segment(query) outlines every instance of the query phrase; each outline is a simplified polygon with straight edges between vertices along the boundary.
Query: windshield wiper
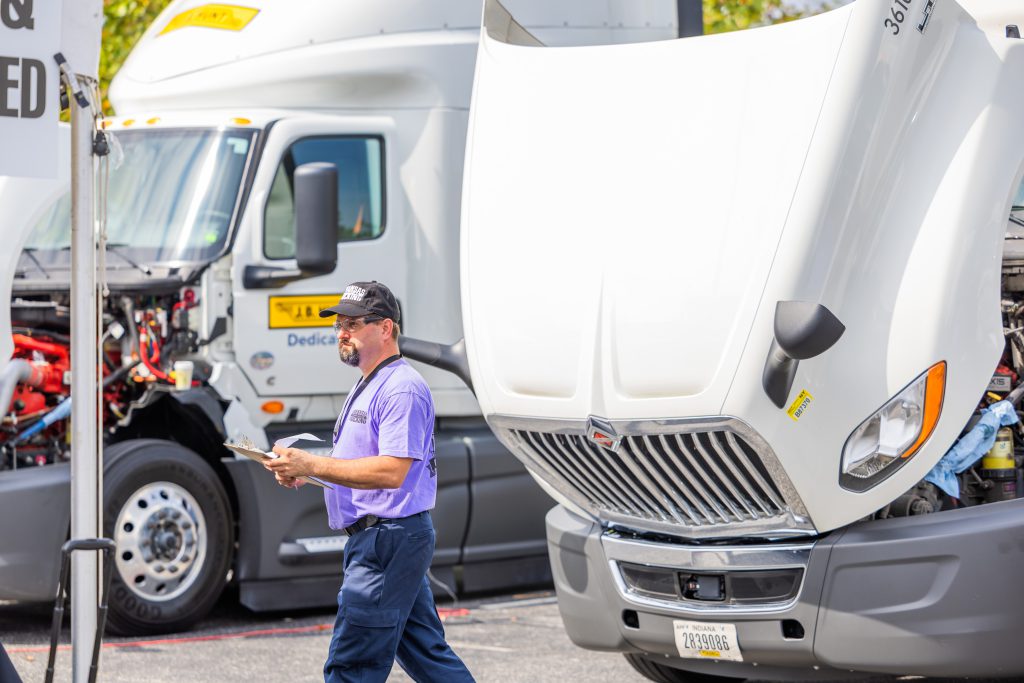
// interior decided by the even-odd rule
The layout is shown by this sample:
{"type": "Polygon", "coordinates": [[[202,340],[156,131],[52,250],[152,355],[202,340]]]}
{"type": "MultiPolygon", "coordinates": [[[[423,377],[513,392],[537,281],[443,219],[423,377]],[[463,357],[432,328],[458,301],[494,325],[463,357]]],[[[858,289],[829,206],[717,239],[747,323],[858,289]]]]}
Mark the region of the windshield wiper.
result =
{"type": "Polygon", "coordinates": [[[116,255],[147,276],[152,276],[152,270],[147,266],[141,265],[122,252],[121,249],[130,245],[123,243],[113,243],[107,242],[106,245],[107,250],[116,255]]]}
{"type": "Polygon", "coordinates": [[[51,278],[48,272],[42,265],[33,252],[37,249],[33,247],[26,247],[22,249],[22,254],[26,254],[47,280],[51,278]]]}
{"type": "MultiPolygon", "coordinates": [[[[152,270],[147,266],[141,265],[119,250],[130,245],[123,243],[113,243],[107,242],[105,246],[107,251],[114,254],[145,275],[152,276],[152,270]]],[[[70,251],[71,245],[62,246],[60,251],[70,251]]]]}
{"type": "Polygon", "coordinates": [[[1011,214],[1008,216],[1008,220],[1013,223],[1020,226],[1024,227],[1024,219],[1019,218],[1011,214]]]}

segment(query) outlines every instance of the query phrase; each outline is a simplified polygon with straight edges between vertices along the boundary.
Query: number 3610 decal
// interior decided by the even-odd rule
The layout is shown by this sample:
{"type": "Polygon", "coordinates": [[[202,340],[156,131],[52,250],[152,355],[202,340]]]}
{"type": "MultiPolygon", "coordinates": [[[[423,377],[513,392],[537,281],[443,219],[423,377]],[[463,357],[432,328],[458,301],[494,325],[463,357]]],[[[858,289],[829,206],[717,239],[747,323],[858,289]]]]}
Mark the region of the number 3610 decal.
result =
{"type": "Polygon", "coordinates": [[[906,18],[906,14],[909,10],[911,0],[894,0],[893,4],[890,8],[890,16],[885,18],[884,23],[885,27],[890,28],[893,35],[898,35],[906,18]]]}
{"type": "MultiPolygon", "coordinates": [[[[889,16],[884,19],[884,26],[891,31],[891,35],[898,35],[907,17],[910,7],[913,3],[913,0],[893,0],[893,4],[890,8],[889,16]]],[[[926,0],[921,21],[917,26],[919,32],[924,33],[931,18],[936,0],[926,0]]]]}

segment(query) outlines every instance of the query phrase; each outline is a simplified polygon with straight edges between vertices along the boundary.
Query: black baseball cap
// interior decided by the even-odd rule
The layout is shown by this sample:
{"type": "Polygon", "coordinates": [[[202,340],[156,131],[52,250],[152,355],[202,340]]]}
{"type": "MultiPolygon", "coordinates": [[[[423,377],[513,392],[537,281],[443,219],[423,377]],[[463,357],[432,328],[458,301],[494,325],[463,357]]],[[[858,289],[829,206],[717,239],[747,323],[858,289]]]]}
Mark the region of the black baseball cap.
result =
{"type": "Polygon", "coordinates": [[[393,320],[396,324],[400,324],[400,310],[397,300],[390,290],[384,285],[375,281],[369,282],[356,282],[347,286],[338,304],[320,311],[320,317],[329,317],[333,315],[341,315],[351,317],[358,317],[370,315],[375,315],[393,320]]]}

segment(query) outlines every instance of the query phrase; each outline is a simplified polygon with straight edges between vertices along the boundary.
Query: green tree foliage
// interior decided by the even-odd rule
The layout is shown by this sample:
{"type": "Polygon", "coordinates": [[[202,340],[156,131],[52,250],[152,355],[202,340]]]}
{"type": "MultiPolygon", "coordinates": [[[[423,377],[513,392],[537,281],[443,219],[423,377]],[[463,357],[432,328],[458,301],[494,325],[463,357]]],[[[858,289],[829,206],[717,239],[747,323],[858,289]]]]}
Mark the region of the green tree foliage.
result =
{"type": "Polygon", "coordinates": [[[171,0],[104,0],[105,21],[102,33],[102,44],[99,71],[101,90],[105,112],[111,113],[111,107],[106,95],[110,82],[136,43],[151,23],[171,0]]]}
{"type": "Polygon", "coordinates": [[[802,17],[802,13],[787,6],[780,0],[703,0],[705,33],[719,33],[744,29],[756,26],[793,20],[802,17]]]}

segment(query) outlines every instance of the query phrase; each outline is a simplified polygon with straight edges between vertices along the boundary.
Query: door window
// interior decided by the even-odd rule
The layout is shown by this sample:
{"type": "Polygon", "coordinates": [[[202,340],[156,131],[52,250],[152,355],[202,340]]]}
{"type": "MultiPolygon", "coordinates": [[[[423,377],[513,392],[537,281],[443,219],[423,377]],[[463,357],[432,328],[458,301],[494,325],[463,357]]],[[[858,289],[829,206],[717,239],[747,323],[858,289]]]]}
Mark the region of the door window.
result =
{"type": "Polygon", "coordinates": [[[297,166],[312,162],[326,162],[334,164],[338,171],[338,242],[373,239],[380,236],[384,229],[384,181],[382,157],[383,142],[380,137],[355,136],[309,137],[289,146],[277,170],[265,208],[264,225],[264,253],[267,258],[276,259],[295,258],[295,241],[293,175],[297,166]]]}

